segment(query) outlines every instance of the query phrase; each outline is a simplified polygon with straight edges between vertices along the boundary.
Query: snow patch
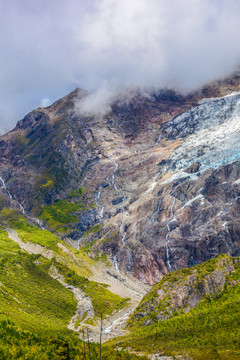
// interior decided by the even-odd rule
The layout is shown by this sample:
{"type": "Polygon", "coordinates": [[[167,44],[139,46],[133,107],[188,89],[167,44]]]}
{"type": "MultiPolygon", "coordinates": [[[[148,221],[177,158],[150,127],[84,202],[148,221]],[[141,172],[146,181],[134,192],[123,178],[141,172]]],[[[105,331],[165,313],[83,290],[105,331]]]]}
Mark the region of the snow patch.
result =
{"type": "Polygon", "coordinates": [[[171,163],[170,168],[166,167],[165,170],[169,172],[172,168],[180,172],[177,176],[179,178],[180,174],[191,165],[195,163],[201,163],[199,173],[202,173],[208,169],[216,169],[223,165],[229,164],[240,159],[240,92],[220,98],[212,99],[205,99],[197,106],[178,116],[168,124],[167,132],[173,134],[178,130],[178,137],[183,137],[184,143],[178,147],[170,157],[171,163]]]}
{"type": "MultiPolygon", "coordinates": [[[[204,199],[204,196],[201,194],[200,194],[196,196],[187,202],[182,208],[183,209],[186,207],[190,206],[191,204],[197,200],[201,199],[202,200],[204,199]]],[[[202,201],[200,202],[202,203],[202,201]]]]}
{"type": "Polygon", "coordinates": [[[187,178],[192,180],[195,181],[199,178],[198,177],[196,174],[190,174],[183,171],[180,171],[175,174],[174,174],[166,180],[161,183],[161,185],[169,184],[170,183],[176,180],[177,180],[187,177],[187,178]]]}

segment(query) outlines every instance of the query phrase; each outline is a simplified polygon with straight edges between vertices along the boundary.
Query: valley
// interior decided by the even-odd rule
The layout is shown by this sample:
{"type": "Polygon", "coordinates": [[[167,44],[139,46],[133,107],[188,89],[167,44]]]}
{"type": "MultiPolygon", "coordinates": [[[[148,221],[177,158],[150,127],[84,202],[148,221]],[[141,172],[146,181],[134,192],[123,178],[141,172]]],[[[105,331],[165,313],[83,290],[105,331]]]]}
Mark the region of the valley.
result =
{"type": "MultiPolygon", "coordinates": [[[[50,355],[40,355],[39,359],[66,359],[56,354],[63,345],[68,349],[64,337],[72,344],[72,359],[83,359],[87,333],[92,346],[92,359],[98,359],[100,323],[102,318],[102,338],[105,359],[138,359],[142,355],[162,358],[179,356],[183,359],[239,359],[239,303],[240,209],[240,124],[240,75],[236,72],[231,78],[209,84],[185,97],[171,90],[155,90],[146,95],[136,91],[128,93],[111,104],[111,111],[101,114],[80,112],[78,104],[89,94],[79,88],[47,107],[34,110],[19,121],[14,129],[0,138],[0,190],[1,262],[0,292],[1,300],[0,319],[5,339],[8,327],[13,332],[28,331],[29,342],[36,332],[36,344],[43,343],[50,355]],[[48,339],[50,332],[56,337],[51,344],[48,339]],[[219,337],[214,336],[214,328],[218,329],[219,337]],[[64,340],[55,340],[62,335],[64,340]]],[[[25,359],[11,349],[11,358],[6,341],[0,350],[3,359],[25,359]]],[[[32,359],[37,359],[38,344],[32,359]]]]}

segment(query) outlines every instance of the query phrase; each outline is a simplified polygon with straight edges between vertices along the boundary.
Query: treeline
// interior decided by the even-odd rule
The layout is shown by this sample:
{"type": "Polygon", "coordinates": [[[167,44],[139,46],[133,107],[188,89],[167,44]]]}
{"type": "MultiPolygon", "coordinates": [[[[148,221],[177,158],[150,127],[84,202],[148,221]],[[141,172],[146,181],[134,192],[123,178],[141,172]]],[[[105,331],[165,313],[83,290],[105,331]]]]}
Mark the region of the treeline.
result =
{"type": "MultiPolygon", "coordinates": [[[[12,360],[16,359],[23,360],[100,360],[100,348],[99,344],[81,341],[76,335],[68,336],[50,336],[46,337],[42,335],[36,334],[22,329],[9,320],[5,320],[0,323],[0,360],[12,360]]],[[[147,359],[133,354],[129,354],[124,351],[115,350],[111,347],[103,346],[102,349],[101,360],[124,360],[147,359]]]]}

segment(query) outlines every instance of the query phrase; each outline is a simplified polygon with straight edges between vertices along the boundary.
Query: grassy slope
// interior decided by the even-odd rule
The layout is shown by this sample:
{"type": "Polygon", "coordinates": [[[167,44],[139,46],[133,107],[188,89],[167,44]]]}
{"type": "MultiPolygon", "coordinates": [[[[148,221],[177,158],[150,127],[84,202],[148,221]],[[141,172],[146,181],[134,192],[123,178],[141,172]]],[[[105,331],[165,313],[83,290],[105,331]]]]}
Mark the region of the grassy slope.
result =
{"type": "Polygon", "coordinates": [[[24,323],[26,329],[33,330],[37,328],[39,332],[49,333],[61,331],[66,331],[66,325],[70,320],[75,311],[77,303],[73,296],[73,294],[63,287],[60,283],[49,276],[42,266],[35,263],[37,256],[24,253],[21,251],[18,245],[8,238],[7,232],[1,229],[0,236],[0,245],[1,249],[0,262],[0,280],[1,284],[0,301],[0,320],[4,320],[8,318],[13,319],[16,324],[20,324],[24,323]]]}
{"type": "MultiPolygon", "coordinates": [[[[168,320],[164,321],[159,321],[147,327],[143,327],[135,324],[131,330],[131,334],[118,339],[118,346],[126,347],[130,347],[137,350],[150,352],[159,351],[168,354],[190,354],[192,358],[201,360],[222,359],[240,359],[240,264],[236,260],[235,265],[236,271],[230,274],[228,277],[225,288],[221,293],[212,298],[208,297],[202,300],[196,307],[185,314],[179,313],[168,320]]],[[[209,262],[198,266],[200,276],[204,267],[211,267],[214,261],[209,262]]],[[[182,271],[167,275],[165,281],[171,277],[181,276],[182,271]]]]}
{"type": "MultiPolygon", "coordinates": [[[[8,238],[7,232],[2,228],[0,228],[0,341],[0,358],[4,360],[15,359],[38,359],[44,360],[67,359],[67,358],[76,360],[84,358],[84,345],[77,337],[75,333],[67,329],[67,325],[76,309],[76,301],[73,296],[73,293],[66,289],[57,281],[51,278],[48,274],[49,262],[38,255],[30,255],[22,251],[19,246],[15,242],[8,238]]],[[[138,359],[133,355],[129,355],[123,351],[119,352],[106,347],[103,350],[103,359],[138,359]]],[[[91,344],[91,360],[99,359],[99,350],[98,345],[91,344]]],[[[75,272],[74,277],[69,276],[78,282],[80,278],[75,272]]],[[[105,300],[109,302],[109,297],[111,293],[106,289],[109,294],[105,300]]],[[[85,349],[87,353],[86,360],[89,359],[88,350],[85,349]]],[[[101,295],[103,300],[106,295],[101,295]]],[[[73,274],[69,268],[70,275],[73,274]]],[[[62,266],[54,261],[58,266],[62,266]]],[[[47,233],[43,230],[42,234],[47,233]]]]}
{"type": "Polygon", "coordinates": [[[98,314],[103,314],[104,317],[110,315],[115,311],[122,309],[128,304],[128,299],[124,298],[112,293],[107,289],[107,285],[98,283],[88,280],[86,276],[92,274],[92,268],[96,265],[94,261],[87,256],[83,251],[79,251],[69,246],[52,233],[46,230],[41,230],[28,224],[26,219],[17,212],[4,208],[0,213],[4,221],[8,223],[10,227],[16,230],[20,238],[25,242],[30,241],[30,242],[39,244],[54,251],[55,258],[47,262],[42,258],[40,263],[44,264],[46,272],[52,264],[57,268],[60,273],[65,277],[65,281],[71,285],[81,288],[87,295],[91,297],[95,312],[98,314]],[[62,243],[68,252],[63,251],[57,244],[62,243]]]}
{"type": "MultiPolygon", "coordinates": [[[[87,293],[96,295],[93,299],[96,303],[96,311],[106,308],[111,309],[110,302],[112,301],[113,308],[124,306],[124,299],[113,299],[104,285],[90,282],[83,275],[79,265],[58,247],[59,238],[47,231],[40,230],[28,224],[26,220],[16,212],[9,211],[5,209],[2,213],[2,220],[15,229],[23,240],[38,243],[54,250],[57,259],[47,261],[38,255],[29,255],[21,251],[18,245],[9,239],[6,233],[2,228],[0,234],[0,246],[1,250],[0,261],[0,314],[2,341],[0,353],[3,359],[8,351],[7,359],[11,359],[9,351],[13,352],[12,358],[21,358],[21,354],[17,355],[19,348],[29,348],[29,352],[38,349],[39,354],[43,353],[42,360],[46,354],[46,348],[50,356],[45,359],[59,359],[64,358],[60,353],[65,351],[67,338],[72,347],[72,358],[77,359],[82,350],[81,344],[76,341],[70,331],[66,330],[66,325],[76,309],[76,302],[71,293],[48,275],[48,269],[51,263],[62,273],[69,284],[81,287],[87,293]],[[14,320],[16,325],[6,323],[7,319],[14,320]],[[8,340],[10,331],[13,341],[8,340]],[[22,330],[30,331],[27,336],[22,330]],[[27,344],[36,343],[33,347],[27,344]],[[58,259],[63,259],[61,264],[58,259]],[[36,264],[37,259],[41,264],[36,264]],[[58,339],[59,333],[62,338],[58,339]]],[[[203,299],[197,306],[186,314],[178,313],[167,321],[160,321],[150,326],[143,328],[140,323],[133,323],[132,333],[118,340],[118,346],[125,348],[130,347],[137,350],[151,352],[158,351],[170,354],[185,353],[191,354],[195,359],[240,359],[240,265],[236,261],[235,265],[236,271],[228,277],[226,288],[214,298],[203,299]]],[[[144,298],[141,307],[150,300],[154,300],[156,290],[161,288],[161,284],[167,281],[170,283],[182,278],[197,269],[200,278],[214,268],[216,260],[211,260],[205,264],[189,269],[169,274],[144,298]]],[[[91,267],[91,260],[85,255],[71,248],[73,254],[85,265],[85,270],[91,267]]],[[[128,358],[126,354],[113,352],[109,358],[128,358]]],[[[112,352],[111,347],[105,351],[112,352]]],[[[32,358],[37,360],[36,353],[32,358]]]]}
{"type": "Polygon", "coordinates": [[[17,211],[4,208],[0,211],[0,223],[5,227],[9,227],[15,230],[18,234],[21,239],[25,242],[30,241],[28,242],[39,244],[49,249],[53,250],[55,256],[62,261],[67,264],[70,269],[76,270],[77,274],[82,275],[87,275],[92,274],[92,268],[95,264],[93,260],[88,257],[84,252],[78,251],[67,244],[58,237],[47,230],[42,230],[35,227],[29,224],[26,219],[17,211]],[[62,244],[67,251],[65,251],[57,245],[62,244]]]}

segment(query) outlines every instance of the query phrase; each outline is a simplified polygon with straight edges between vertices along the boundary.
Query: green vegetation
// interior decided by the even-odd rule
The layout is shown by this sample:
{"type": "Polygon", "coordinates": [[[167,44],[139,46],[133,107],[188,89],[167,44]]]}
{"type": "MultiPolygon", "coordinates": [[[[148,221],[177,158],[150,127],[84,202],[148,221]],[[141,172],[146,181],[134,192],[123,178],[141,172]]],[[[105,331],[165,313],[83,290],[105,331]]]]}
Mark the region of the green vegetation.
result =
{"type": "Polygon", "coordinates": [[[81,207],[80,205],[69,202],[65,200],[58,200],[52,205],[47,207],[43,207],[43,209],[39,217],[42,220],[47,224],[49,228],[53,230],[57,230],[58,227],[63,225],[68,225],[72,223],[76,223],[77,221],[77,216],[72,213],[79,211],[80,211],[81,207]]]}
{"type": "MultiPolygon", "coordinates": [[[[186,354],[190,355],[192,359],[203,360],[211,360],[218,359],[231,360],[240,358],[240,265],[237,258],[234,265],[236,271],[231,273],[227,278],[225,289],[221,292],[213,297],[207,297],[201,300],[196,307],[185,314],[180,312],[166,321],[159,321],[149,326],[142,327],[136,324],[131,328],[132,334],[118,339],[118,346],[125,348],[129,346],[135,350],[153,353],[157,351],[171,355],[182,354],[186,354]]],[[[199,270],[198,275],[200,280],[205,272],[213,271],[216,264],[219,258],[218,258],[199,266],[189,269],[171,273],[165,276],[160,283],[155,286],[156,288],[165,282],[171,279],[174,281],[180,276],[195,270],[199,270]]],[[[151,300],[148,294],[147,299],[151,300]]]]}
{"type": "Polygon", "coordinates": [[[19,146],[24,147],[27,145],[28,141],[25,135],[26,134],[16,134],[15,138],[14,139],[15,143],[19,146]]]}
{"type": "Polygon", "coordinates": [[[19,245],[12,241],[8,238],[8,234],[1,226],[0,228],[0,250],[1,248],[0,255],[0,261],[7,256],[11,255],[10,256],[18,254],[19,251],[20,253],[20,249],[19,245]]]}
{"type": "MultiPolygon", "coordinates": [[[[83,268],[90,269],[94,262],[81,252],[71,248],[65,244],[56,236],[45,230],[41,230],[28,224],[27,220],[17,211],[3,208],[0,213],[1,223],[16,230],[22,240],[40,244],[52,250],[55,258],[49,260],[39,255],[30,255],[21,251],[20,247],[8,237],[8,233],[0,227],[0,359],[67,359],[83,359],[84,349],[83,343],[66,327],[76,310],[76,301],[73,297],[73,293],[65,288],[48,274],[51,264],[62,274],[68,284],[81,288],[92,300],[96,316],[94,319],[88,319],[85,315],[75,323],[77,328],[86,319],[86,325],[90,322],[96,322],[98,315],[107,316],[127,305],[128,299],[124,299],[110,292],[106,285],[88,280],[83,274],[83,268]],[[64,246],[66,251],[60,247],[64,246]]],[[[114,351],[114,347],[125,349],[129,347],[136,351],[147,353],[162,352],[169,355],[186,354],[196,360],[213,360],[217,359],[230,360],[240,359],[240,264],[239,259],[233,259],[222,255],[201,265],[167,274],[143,299],[138,310],[149,313],[149,318],[156,322],[149,326],[142,326],[142,319],[136,318],[131,320],[130,334],[108,343],[103,350],[103,359],[136,359],[135,355],[130,355],[123,351],[114,351]],[[164,304],[158,301],[158,290],[173,289],[180,282],[185,283],[188,277],[194,275],[193,287],[200,289],[206,278],[217,269],[224,271],[223,260],[227,264],[233,263],[236,271],[227,276],[224,290],[220,292],[217,288],[214,296],[204,296],[195,308],[186,313],[175,311],[167,321],[157,321],[157,314],[161,311],[168,311],[171,307],[170,295],[164,299],[164,304]]],[[[92,360],[97,359],[99,355],[97,345],[91,345],[92,360]]],[[[99,232],[99,227],[93,227],[90,233],[99,232]]]]}
{"type": "Polygon", "coordinates": [[[8,227],[15,230],[20,238],[25,242],[29,241],[29,242],[41,245],[53,251],[54,256],[58,258],[58,261],[68,266],[72,270],[76,271],[77,275],[88,275],[88,276],[92,274],[92,269],[95,263],[92,259],[88,257],[86,253],[75,249],[68,245],[58,237],[47,230],[42,230],[33,226],[28,223],[26,219],[19,211],[15,210],[10,210],[5,207],[0,211],[0,222],[3,226],[8,227]]]}
{"type": "Polygon", "coordinates": [[[66,326],[74,313],[76,308],[76,302],[72,293],[67,290],[57,281],[51,278],[40,263],[35,262],[40,255],[29,255],[22,252],[17,244],[8,238],[7,232],[1,229],[0,238],[1,255],[0,260],[0,320],[13,319],[15,323],[20,324],[24,323],[26,329],[33,330],[38,330],[38,332],[51,333],[60,331],[66,331],[66,326]]]}
{"type": "Polygon", "coordinates": [[[47,177],[43,179],[43,182],[41,186],[43,188],[47,188],[48,190],[53,188],[54,182],[53,182],[54,180],[48,177],[47,177]]]}
{"type": "MultiPolygon", "coordinates": [[[[24,217],[17,211],[3,208],[0,213],[1,223],[16,230],[23,241],[28,241],[39,244],[52,250],[55,258],[47,259],[39,255],[30,255],[21,251],[20,247],[8,237],[8,233],[0,227],[0,359],[65,359],[68,352],[71,359],[83,359],[84,347],[82,342],[66,327],[76,310],[76,302],[72,292],[63,287],[59,282],[50,277],[49,270],[52,264],[64,277],[66,282],[70,285],[81,288],[92,300],[96,317],[92,320],[83,315],[82,319],[78,319],[75,325],[79,327],[84,320],[86,325],[91,322],[96,323],[98,318],[101,314],[105,317],[126,306],[128,301],[110,292],[106,285],[88,280],[83,274],[83,267],[90,269],[94,262],[83,253],[69,247],[56,236],[46,230],[41,230],[30,225],[24,217]],[[59,244],[65,247],[66,251],[61,248],[59,244]]],[[[124,351],[114,351],[114,347],[125,349],[129,347],[136,351],[147,353],[161,352],[169,355],[186,354],[196,360],[213,360],[217,359],[234,360],[240,358],[240,264],[239,259],[230,258],[224,254],[201,265],[167,274],[143,299],[138,310],[150,314],[143,319],[149,318],[155,322],[149,326],[143,326],[143,320],[133,316],[130,322],[130,334],[108,343],[103,349],[103,359],[133,359],[137,357],[124,351]],[[207,277],[217,270],[225,271],[224,265],[233,264],[236,270],[227,276],[225,287],[221,292],[217,289],[214,296],[204,296],[195,308],[185,313],[181,310],[173,312],[170,318],[164,321],[158,321],[157,316],[159,312],[171,310],[171,298],[168,294],[162,303],[158,300],[159,290],[174,290],[178,283],[187,284],[188,277],[194,275],[194,280],[191,284],[196,290],[200,289],[207,277]]],[[[98,345],[91,345],[92,360],[98,358],[98,345]]],[[[94,227],[88,232],[93,234],[98,231],[100,227],[94,227]]]]}
{"type": "Polygon", "coordinates": [[[71,271],[65,266],[54,261],[53,260],[53,264],[64,277],[66,282],[70,285],[81,288],[86,294],[92,298],[92,303],[96,314],[98,317],[101,313],[105,317],[112,314],[113,312],[118,311],[128,305],[130,299],[126,298],[123,298],[118,295],[114,294],[107,289],[108,285],[104,284],[96,283],[98,282],[91,281],[85,277],[77,275],[75,271],[71,271]]]}
{"type": "Polygon", "coordinates": [[[100,256],[99,252],[96,252],[94,257],[94,261],[99,261],[103,263],[104,263],[105,266],[111,266],[111,265],[107,256],[106,253],[102,253],[100,256]]]}
{"type": "Polygon", "coordinates": [[[78,198],[83,196],[84,194],[85,196],[86,190],[85,188],[78,188],[80,189],[70,191],[69,194],[70,197],[74,197],[78,198]]]}
{"type": "MultiPolygon", "coordinates": [[[[40,261],[46,272],[53,264],[64,277],[67,283],[76,287],[80,287],[87,295],[91,297],[94,309],[97,314],[102,314],[106,316],[127,306],[129,299],[123,298],[111,292],[107,289],[107,285],[88,280],[84,275],[91,275],[91,268],[95,265],[94,261],[87,256],[84,252],[80,252],[72,248],[58,238],[57,236],[46,230],[42,230],[28,224],[27,220],[17,211],[4,208],[0,213],[2,218],[11,228],[15,229],[19,237],[25,242],[29,241],[29,242],[38,244],[52,250],[55,257],[49,261],[40,261]],[[63,245],[69,252],[64,252],[57,244],[62,243],[63,245]]],[[[98,225],[90,229],[91,234],[98,231],[100,225],[98,225]]],[[[21,249],[11,240],[12,246],[17,246],[17,249],[21,249]]],[[[3,245],[3,249],[7,245],[3,245]]]]}
{"type": "MultiPolygon", "coordinates": [[[[47,337],[42,334],[34,333],[23,329],[12,322],[8,320],[0,322],[0,356],[1,360],[13,360],[17,359],[22,360],[63,360],[67,359],[72,360],[99,360],[99,344],[84,343],[77,338],[74,334],[68,334],[66,337],[61,334],[55,336],[51,335],[47,337]]],[[[130,354],[124,351],[114,351],[112,348],[104,346],[102,350],[102,360],[136,360],[138,359],[145,360],[145,358],[130,354]]]]}
{"type": "Polygon", "coordinates": [[[54,188],[56,180],[55,176],[54,176],[45,171],[40,174],[36,175],[33,176],[34,180],[34,189],[32,190],[32,194],[33,204],[32,202],[33,207],[32,212],[38,214],[40,209],[43,202],[48,196],[52,191],[54,188]]]}
{"type": "MultiPolygon", "coordinates": [[[[77,274],[54,260],[48,260],[39,255],[30,255],[22,251],[18,245],[8,237],[8,233],[0,227],[0,347],[0,358],[4,360],[19,359],[38,360],[59,360],[63,359],[78,360],[83,359],[86,353],[86,360],[90,360],[87,344],[83,344],[74,332],[67,329],[67,325],[76,310],[76,302],[72,292],[68,290],[48,274],[49,267],[53,262],[66,276],[69,283],[73,283],[85,289],[89,295],[95,297],[95,303],[98,295],[100,303],[96,305],[96,310],[102,311],[102,306],[110,305],[120,308],[125,300],[110,293],[104,285],[88,281],[86,278],[77,276],[77,274]]],[[[102,350],[102,359],[139,359],[134,355],[130,355],[123,351],[116,351],[105,346],[102,350]]],[[[23,217],[13,212],[12,217],[4,210],[13,226],[19,225],[26,230],[28,225],[23,221],[23,217]]],[[[99,360],[99,345],[90,344],[91,360],[99,360]]]]}
{"type": "Polygon", "coordinates": [[[86,237],[90,235],[91,234],[93,234],[99,232],[101,229],[101,224],[96,224],[98,225],[95,225],[90,228],[89,229],[89,230],[85,232],[84,237],[86,237]]]}
{"type": "MultiPolygon", "coordinates": [[[[92,203],[89,202],[90,198],[85,195],[85,188],[80,188],[69,192],[69,196],[67,200],[56,200],[53,205],[43,207],[39,217],[42,220],[46,223],[49,229],[56,232],[65,232],[69,230],[69,228],[73,228],[78,219],[76,213],[80,212],[84,212],[94,207],[92,203]]],[[[46,183],[42,185],[42,187],[53,186],[53,180],[48,179],[46,183]]]]}
{"type": "MultiPolygon", "coordinates": [[[[180,308],[172,299],[172,295],[181,288],[183,292],[183,287],[190,286],[192,289],[192,293],[194,292],[201,298],[208,298],[210,295],[205,290],[206,286],[208,288],[207,284],[210,278],[214,277],[214,272],[218,270],[222,271],[224,275],[226,269],[231,266],[232,260],[229,256],[223,254],[214,259],[211,259],[204,263],[190,268],[186,268],[166,274],[159,283],[152,287],[148,294],[145,295],[134,314],[133,313],[128,322],[128,326],[142,326],[148,319],[150,323],[158,321],[158,315],[161,315],[161,318],[175,316],[178,312],[182,312],[189,307],[187,302],[184,302],[180,308]],[[142,313],[146,313],[147,315],[143,317],[134,316],[136,312],[142,313]],[[159,294],[162,294],[161,300],[159,300],[159,294]]],[[[221,291],[217,287],[215,290],[216,295],[221,291]]],[[[212,291],[214,287],[214,282],[213,280],[212,291]]]]}
{"type": "Polygon", "coordinates": [[[81,342],[69,336],[54,336],[50,335],[47,337],[41,334],[38,334],[36,330],[34,333],[15,325],[12,321],[7,320],[0,322],[0,358],[3,360],[19,359],[40,360],[53,360],[66,359],[69,352],[70,354],[70,359],[83,359],[83,347],[81,342]]]}
{"type": "MultiPolygon", "coordinates": [[[[33,165],[39,164],[39,167],[46,169],[49,175],[54,177],[54,186],[57,191],[64,189],[65,185],[71,180],[71,176],[69,174],[69,169],[66,160],[63,156],[58,150],[61,142],[62,142],[67,131],[66,127],[66,123],[64,121],[64,116],[61,116],[57,127],[47,121],[41,123],[41,128],[37,127],[31,130],[26,134],[27,144],[23,148],[24,154],[27,158],[29,162],[35,164],[33,165]]],[[[47,116],[42,112],[36,109],[35,114],[37,116],[47,116]]],[[[38,196],[38,189],[36,189],[36,196],[38,196]]]]}
{"type": "Polygon", "coordinates": [[[28,223],[26,218],[21,215],[18,211],[14,210],[10,210],[5,207],[0,211],[0,219],[2,220],[2,224],[7,223],[9,227],[16,230],[20,238],[25,242],[29,241],[33,243],[36,243],[52,250],[59,251],[57,244],[60,240],[57,236],[46,230],[42,230],[37,228],[33,226],[28,223]]]}

